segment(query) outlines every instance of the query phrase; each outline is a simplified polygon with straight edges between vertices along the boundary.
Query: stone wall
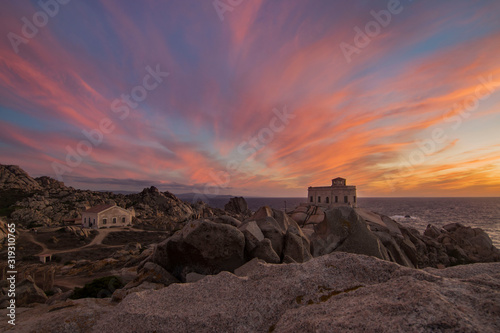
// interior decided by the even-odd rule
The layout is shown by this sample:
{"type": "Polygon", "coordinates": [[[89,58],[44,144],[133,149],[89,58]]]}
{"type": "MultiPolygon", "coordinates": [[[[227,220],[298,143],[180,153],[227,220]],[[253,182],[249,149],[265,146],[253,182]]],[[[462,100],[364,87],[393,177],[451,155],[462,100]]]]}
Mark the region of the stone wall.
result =
{"type": "Polygon", "coordinates": [[[308,203],[316,205],[337,206],[341,206],[350,204],[351,206],[356,207],[356,186],[333,186],[331,187],[310,187],[308,190],[308,203]],[[344,201],[347,195],[347,203],[344,201]],[[336,203],[335,197],[339,200],[336,203]],[[311,196],[313,200],[311,202],[311,196]]]}

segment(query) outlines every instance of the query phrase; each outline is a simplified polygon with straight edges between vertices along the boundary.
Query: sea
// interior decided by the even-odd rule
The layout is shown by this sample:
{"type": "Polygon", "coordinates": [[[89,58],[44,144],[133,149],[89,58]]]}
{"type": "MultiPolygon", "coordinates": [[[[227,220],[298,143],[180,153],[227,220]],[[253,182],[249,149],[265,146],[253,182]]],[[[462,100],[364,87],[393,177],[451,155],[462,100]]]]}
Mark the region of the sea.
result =
{"type": "MultiPolygon", "coordinates": [[[[390,198],[360,197],[357,203],[358,207],[362,208],[388,216],[406,226],[412,227],[423,233],[429,223],[439,227],[452,223],[459,223],[466,226],[481,228],[487,232],[496,247],[500,249],[500,197],[472,198],[459,197],[421,198],[390,198]]],[[[291,211],[301,203],[306,202],[307,198],[283,198],[247,197],[246,200],[250,209],[254,211],[265,205],[281,210],[291,211]]],[[[228,201],[228,197],[215,197],[207,200],[210,206],[223,209],[228,201]]]]}

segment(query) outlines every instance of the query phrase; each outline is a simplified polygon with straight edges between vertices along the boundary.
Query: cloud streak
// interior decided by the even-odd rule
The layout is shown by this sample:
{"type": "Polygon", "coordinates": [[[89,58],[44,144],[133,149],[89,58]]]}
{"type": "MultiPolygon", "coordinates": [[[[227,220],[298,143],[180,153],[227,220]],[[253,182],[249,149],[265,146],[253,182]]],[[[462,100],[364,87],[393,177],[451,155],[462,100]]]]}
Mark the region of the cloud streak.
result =
{"type": "MultiPolygon", "coordinates": [[[[85,138],[81,131],[96,129],[102,118],[110,118],[116,127],[66,180],[68,184],[99,189],[104,184],[125,190],[138,190],[149,182],[185,192],[213,181],[211,173],[225,172],[229,161],[241,161],[241,169],[232,172],[228,192],[251,195],[305,196],[307,186],[327,184],[332,177],[343,176],[365,196],[400,195],[500,195],[500,185],[496,179],[500,171],[499,138],[482,133],[495,133],[494,124],[500,123],[500,95],[496,90],[455,130],[447,119],[464,111],[460,104],[477,89],[479,77],[493,77],[495,82],[500,81],[500,66],[494,55],[500,53],[500,24],[494,15],[500,8],[497,1],[457,1],[452,5],[423,0],[411,4],[402,1],[405,8],[350,64],[346,63],[338,44],[353,39],[355,26],[363,26],[372,18],[369,11],[385,9],[387,1],[362,2],[318,1],[307,3],[300,1],[250,1],[237,6],[221,23],[210,2],[180,1],[162,3],[151,1],[124,4],[118,1],[70,2],[16,55],[6,37],[0,43],[0,130],[2,163],[18,164],[34,175],[55,175],[50,164],[64,161],[67,146],[73,146],[85,138]],[[170,73],[168,79],[122,121],[110,107],[113,101],[141,83],[146,67],[156,64],[170,73]],[[239,146],[257,135],[272,120],[274,108],[281,109],[286,104],[296,117],[266,145],[249,159],[238,151],[239,146]],[[436,127],[445,129],[446,140],[412,172],[399,172],[398,162],[417,148],[416,142],[428,139],[436,127]],[[387,175],[397,175],[399,187],[390,190],[383,178],[387,175]]],[[[8,2],[1,14],[0,32],[18,31],[22,25],[21,17],[34,14],[38,6],[8,2]]]]}

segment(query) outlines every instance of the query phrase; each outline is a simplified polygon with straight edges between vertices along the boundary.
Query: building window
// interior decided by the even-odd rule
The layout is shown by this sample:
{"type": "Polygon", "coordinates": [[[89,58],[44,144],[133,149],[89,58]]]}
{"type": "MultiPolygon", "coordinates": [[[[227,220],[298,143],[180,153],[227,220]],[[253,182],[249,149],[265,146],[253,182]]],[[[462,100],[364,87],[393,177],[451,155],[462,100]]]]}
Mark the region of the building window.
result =
{"type": "Polygon", "coordinates": [[[321,196],[318,196],[318,203],[321,203],[321,196]]]}
{"type": "Polygon", "coordinates": [[[84,219],[84,223],[86,223],[87,222],[85,217],[84,219]]]}
{"type": "Polygon", "coordinates": [[[310,202],[313,202],[313,196],[310,197],[310,202]]]}
{"type": "Polygon", "coordinates": [[[116,224],[117,222],[117,218],[115,217],[114,216],[112,222],[113,220],[113,224],[116,224]]]}
{"type": "Polygon", "coordinates": [[[353,199],[354,199],[354,203],[356,203],[356,196],[354,196],[353,199]]]}
{"type": "Polygon", "coordinates": [[[329,203],[329,197],[326,197],[326,203],[329,203]]]}
{"type": "Polygon", "coordinates": [[[335,196],[335,203],[338,203],[338,196],[335,196]]]}
{"type": "Polygon", "coordinates": [[[126,218],[124,217],[122,217],[122,223],[125,223],[126,222],[126,218]]]}
{"type": "Polygon", "coordinates": [[[348,203],[348,196],[344,196],[344,203],[348,203]]]}
{"type": "Polygon", "coordinates": [[[103,218],[102,222],[104,223],[102,224],[107,224],[107,219],[105,218],[103,218]]]}

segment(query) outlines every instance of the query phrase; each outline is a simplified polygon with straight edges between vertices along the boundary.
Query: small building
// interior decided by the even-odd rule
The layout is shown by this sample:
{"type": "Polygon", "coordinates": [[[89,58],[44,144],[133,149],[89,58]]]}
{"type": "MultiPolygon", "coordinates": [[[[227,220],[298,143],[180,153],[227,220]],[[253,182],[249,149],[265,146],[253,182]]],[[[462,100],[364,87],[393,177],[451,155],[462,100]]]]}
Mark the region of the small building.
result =
{"type": "Polygon", "coordinates": [[[88,209],[82,213],[82,227],[95,229],[102,228],[107,228],[117,226],[123,227],[124,226],[130,226],[132,222],[132,213],[128,210],[117,206],[112,204],[107,205],[99,205],[88,209]]]}
{"type": "Polygon", "coordinates": [[[308,204],[313,204],[315,205],[332,207],[335,206],[346,205],[356,207],[356,186],[346,186],[346,179],[338,177],[339,178],[332,179],[332,186],[312,187],[308,187],[308,204]]]}

